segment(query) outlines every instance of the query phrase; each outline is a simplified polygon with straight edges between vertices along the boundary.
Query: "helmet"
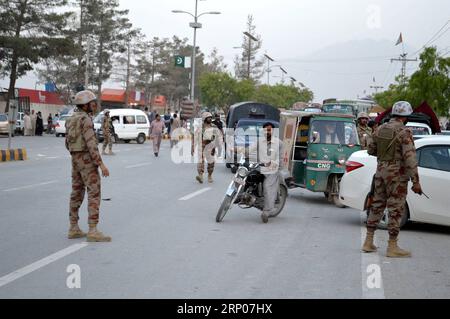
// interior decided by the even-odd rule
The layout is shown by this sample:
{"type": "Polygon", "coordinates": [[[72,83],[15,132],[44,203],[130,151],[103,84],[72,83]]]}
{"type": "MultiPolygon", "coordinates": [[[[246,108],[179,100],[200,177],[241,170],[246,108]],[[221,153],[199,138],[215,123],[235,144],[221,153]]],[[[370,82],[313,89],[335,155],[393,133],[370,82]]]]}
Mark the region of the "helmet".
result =
{"type": "Polygon", "coordinates": [[[410,103],[409,102],[401,101],[394,104],[392,111],[392,116],[405,117],[412,115],[413,111],[413,109],[410,103]]]}
{"type": "Polygon", "coordinates": [[[364,119],[364,118],[366,119],[370,119],[370,118],[366,112],[362,112],[358,114],[357,120],[364,119]]]}
{"type": "Polygon", "coordinates": [[[84,105],[89,103],[97,99],[96,95],[92,92],[88,90],[83,91],[79,92],[74,96],[73,103],[76,105],[84,105]]]}
{"type": "Polygon", "coordinates": [[[209,118],[211,118],[214,116],[209,112],[204,112],[202,115],[202,121],[204,121],[209,118]]]}

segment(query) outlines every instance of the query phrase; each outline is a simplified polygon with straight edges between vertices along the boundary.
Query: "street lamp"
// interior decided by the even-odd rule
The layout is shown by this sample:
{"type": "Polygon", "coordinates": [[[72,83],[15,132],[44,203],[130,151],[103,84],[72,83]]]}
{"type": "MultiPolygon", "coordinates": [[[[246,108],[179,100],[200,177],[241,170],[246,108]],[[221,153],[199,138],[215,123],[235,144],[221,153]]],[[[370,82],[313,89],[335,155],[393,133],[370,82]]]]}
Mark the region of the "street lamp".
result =
{"type": "Polygon", "coordinates": [[[195,83],[196,61],[196,37],[197,29],[201,29],[202,28],[202,24],[198,22],[198,18],[199,18],[204,15],[211,14],[218,15],[216,14],[221,14],[220,12],[216,11],[206,12],[199,14],[198,13],[198,0],[196,0],[195,3],[195,14],[190,13],[190,12],[179,10],[172,10],[173,13],[184,13],[189,15],[193,17],[194,18],[194,22],[190,23],[189,26],[194,29],[193,50],[192,58],[191,75],[191,99],[194,104],[195,104],[195,83]]]}
{"type": "Polygon", "coordinates": [[[248,60],[248,66],[247,75],[249,80],[250,80],[250,76],[251,62],[251,42],[252,40],[256,42],[260,41],[259,40],[251,34],[248,32],[247,32],[242,33],[249,38],[249,43],[248,60]]]}
{"type": "Polygon", "coordinates": [[[267,85],[270,85],[270,62],[274,62],[275,60],[266,54],[263,55],[266,57],[268,65],[267,68],[267,85]]]}
{"type": "Polygon", "coordinates": [[[282,67],[280,67],[280,69],[282,72],[282,84],[284,84],[284,76],[287,75],[287,71],[282,67]]]}

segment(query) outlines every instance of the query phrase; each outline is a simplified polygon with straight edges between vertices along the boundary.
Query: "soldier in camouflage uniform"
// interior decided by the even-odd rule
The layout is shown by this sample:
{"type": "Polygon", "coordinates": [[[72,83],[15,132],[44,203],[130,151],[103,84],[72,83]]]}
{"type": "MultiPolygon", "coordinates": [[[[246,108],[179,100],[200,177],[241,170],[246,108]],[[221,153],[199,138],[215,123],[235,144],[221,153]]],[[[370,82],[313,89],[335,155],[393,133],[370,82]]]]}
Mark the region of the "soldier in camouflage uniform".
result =
{"type": "Polygon", "coordinates": [[[368,125],[370,118],[365,112],[361,112],[358,116],[357,121],[358,119],[358,127],[357,129],[359,138],[361,145],[362,150],[368,150],[370,143],[371,145],[372,139],[372,134],[373,134],[372,130],[368,125]]]}
{"type": "Polygon", "coordinates": [[[205,161],[207,162],[208,182],[213,184],[213,180],[212,176],[214,171],[215,165],[215,153],[216,143],[220,143],[222,139],[217,127],[212,123],[213,117],[211,113],[205,112],[202,116],[202,127],[197,129],[194,133],[192,143],[192,148],[191,152],[193,156],[195,149],[198,143],[198,158],[199,162],[197,167],[198,173],[196,180],[202,185],[204,181],[203,177],[205,170],[205,161]]]}
{"type": "Polygon", "coordinates": [[[367,224],[367,237],[362,250],[367,253],[377,252],[377,248],[374,244],[374,235],[379,223],[383,216],[387,205],[389,213],[389,245],[387,251],[387,257],[394,258],[400,258],[411,257],[411,253],[400,249],[397,244],[400,230],[400,223],[405,212],[408,182],[411,180],[413,184],[412,190],[416,193],[422,195],[422,190],[419,179],[416,155],[416,151],[412,134],[410,130],[405,127],[408,118],[413,112],[411,105],[407,102],[399,102],[394,105],[392,113],[393,117],[390,122],[379,127],[373,137],[373,141],[369,146],[368,154],[377,156],[378,162],[377,172],[375,178],[375,192],[373,202],[367,224]]]}
{"type": "Polygon", "coordinates": [[[103,138],[104,136],[103,146],[103,150],[102,155],[109,155],[115,155],[112,150],[113,145],[112,142],[112,138],[111,134],[113,130],[113,126],[110,115],[110,111],[109,110],[105,110],[104,112],[104,116],[102,124],[103,138]],[[108,147],[109,149],[109,153],[107,154],[106,152],[106,148],[108,147]]]}
{"type": "Polygon", "coordinates": [[[78,93],[75,97],[74,104],[78,107],[73,116],[66,123],[66,147],[69,151],[72,157],[72,192],[70,200],[70,221],[71,225],[68,237],[70,239],[74,239],[87,237],[87,242],[110,242],[111,238],[104,235],[96,229],[99,221],[99,211],[101,196],[101,178],[99,172],[99,166],[104,177],[109,177],[109,172],[103,162],[99,152],[92,119],[88,114],[95,113],[97,106],[96,101],[96,97],[91,91],[83,91],[78,93]],[[89,232],[87,235],[78,227],[79,216],[79,210],[83,202],[86,190],[88,194],[89,232]]]}

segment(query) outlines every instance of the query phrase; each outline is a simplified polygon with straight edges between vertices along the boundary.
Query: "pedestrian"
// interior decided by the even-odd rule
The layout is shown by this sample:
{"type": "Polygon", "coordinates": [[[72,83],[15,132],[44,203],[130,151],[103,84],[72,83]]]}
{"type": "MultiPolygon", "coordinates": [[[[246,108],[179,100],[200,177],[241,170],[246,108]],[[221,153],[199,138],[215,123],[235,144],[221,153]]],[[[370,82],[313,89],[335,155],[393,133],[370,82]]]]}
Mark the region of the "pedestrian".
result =
{"type": "Polygon", "coordinates": [[[110,155],[115,155],[112,150],[113,145],[112,140],[113,126],[112,121],[110,115],[110,110],[106,109],[104,112],[104,116],[102,124],[103,138],[103,148],[102,155],[110,155]],[[107,154],[106,152],[106,148],[108,147],[109,149],[109,153],[107,154]]]}
{"type": "Polygon", "coordinates": [[[36,126],[35,135],[38,136],[42,136],[44,131],[44,127],[42,113],[39,111],[37,114],[36,122],[36,126]]]}
{"type": "Polygon", "coordinates": [[[213,117],[211,113],[205,112],[202,116],[202,126],[196,130],[192,136],[191,153],[194,157],[196,146],[198,149],[198,163],[197,168],[198,174],[195,179],[201,184],[205,183],[204,182],[205,163],[207,163],[208,181],[209,183],[213,183],[213,175],[215,167],[215,154],[217,143],[220,143],[220,134],[216,126],[212,123],[213,117]]]}
{"type": "Polygon", "coordinates": [[[171,148],[172,148],[178,143],[179,139],[179,134],[178,130],[181,129],[181,123],[178,117],[178,115],[176,112],[173,116],[171,127],[171,134],[170,138],[171,144],[171,148]]]}
{"type": "Polygon", "coordinates": [[[152,137],[153,143],[153,149],[155,157],[159,157],[160,147],[164,131],[165,124],[162,120],[160,115],[158,114],[157,113],[155,120],[151,123],[150,130],[150,136],[152,137]]]}
{"type": "Polygon", "coordinates": [[[421,195],[423,194],[419,178],[415,146],[412,132],[404,126],[413,111],[410,103],[401,101],[395,104],[392,111],[393,118],[387,123],[379,127],[373,136],[373,141],[369,146],[368,153],[378,158],[378,165],[374,182],[375,188],[373,202],[370,208],[370,212],[367,224],[367,236],[362,251],[368,253],[376,252],[377,248],[374,244],[374,238],[375,232],[385,212],[386,206],[389,212],[389,243],[387,251],[387,257],[392,258],[402,258],[411,257],[411,253],[398,247],[398,238],[400,231],[400,223],[405,212],[408,182],[412,180],[414,193],[421,195]]]}
{"type": "Polygon", "coordinates": [[[32,134],[32,121],[28,111],[26,111],[23,119],[24,123],[24,136],[31,136],[32,134]]]}
{"type": "Polygon", "coordinates": [[[112,239],[98,231],[97,226],[99,222],[99,214],[101,195],[101,178],[99,172],[100,167],[103,177],[109,177],[109,171],[103,162],[99,152],[92,119],[88,114],[95,113],[97,108],[96,97],[91,91],[80,91],[75,97],[74,102],[77,107],[73,115],[66,123],[66,147],[70,152],[72,159],[72,192],[70,200],[70,228],[68,236],[69,239],[74,239],[87,237],[87,242],[110,242],[112,239]],[[88,194],[89,231],[86,235],[80,228],[78,224],[79,218],[79,210],[82,205],[86,190],[88,194]]]}
{"type": "Polygon", "coordinates": [[[373,132],[371,128],[368,126],[370,119],[370,118],[367,113],[363,112],[360,112],[357,118],[358,124],[357,130],[360,142],[361,148],[363,150],[367,150],[372,141],[372,136],[373,132]]]}
{"type": "Polygon", "coordinates": [[[31,136],[36,136],[36,131],[37,119],[37,115],[36,115],[34,110],[32,110],[31,116],[32,132],[31,136]]]}
{"type": "Polygon", "coordinates": [[[51,113],[50,113],[47,119],[47,134],[52,134],[53,126],[53,118],[51,113]]]}

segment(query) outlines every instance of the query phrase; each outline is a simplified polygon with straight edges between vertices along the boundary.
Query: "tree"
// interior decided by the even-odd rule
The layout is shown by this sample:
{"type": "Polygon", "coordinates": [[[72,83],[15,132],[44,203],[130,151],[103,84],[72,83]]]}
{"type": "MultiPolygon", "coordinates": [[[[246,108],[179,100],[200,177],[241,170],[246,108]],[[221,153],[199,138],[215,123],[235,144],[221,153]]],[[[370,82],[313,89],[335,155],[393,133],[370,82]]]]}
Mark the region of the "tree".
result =
{"type": "Polygon", "coordinates": [[[428,103],[439,116],[448,116],[450,109],[450,79],[449,75],[450,69],[450,57],[447,58],[438,56],[436,47],[428,48],[421,54],[420,59],[421,61],[419,70],[412,75],[409,84],[409,94],[411,103],[415,106],[419,106],[422,102],[427,101],[428,103]]]}
{"type": "Polygon", "coordinates": [[[209,62],[206,64],[205,68],[205,72],[212,73],[219,73],[226,72],[227,66],[224,62],[224,57],[219,55],[218,50],[217,48],[214,48],[210,55],[208,57],[209,62]]]}
{"type": "Polygon", "coordinates": [[[233,78],[227,73],[220,73],[218,72],[214,73],[208,73],[203,75],[200,80],[200,87],[203,105],[212,106],[221,108],[226,111],[236,100],[236,89],[238,85],[237,81],[233,78]]]}
{"type": "Polygon", "coordinates": [[[281,108],[290,109],[294,103],[299,102],[311,102],[313,98],[313,93],[308,89],[301,89],[292,85],[285,85],[279,84],[274,86],[262,85],[258,87],[255,93],[254,98],[257,102],[269,104],[281,108]]]}
{"type": "Polygon", "coordinates": [[[263,67],[264,65],[264,59],[257,60],[256,56],[262,45],[261,36],[255,34],[256,27],[254,24],[254,20],[252,15],[249,14],[247,24],[247,32],[257,39],[257,41],[252,40],[248,36],[244,36],[242,47],[243,51],[242,56],[239,58],[237,55],[235,58],[235,74],[238,79],[246,79],[254,81],[256,83],[260,80],[264,73],[263,67]]]}
{"type": "Polygon", "coordinates": [[[382,106],[388,108],[392,107],[397,102],[402,100],[409,101],[415,107],[420,106],[425,100],[439,116],[447,116],[450,108],[450,80],[449,76],[450,66],[450,58],[440,57],[437,52],[436,48],[431,48],[426,48],[420,57],[421,62],[418,70],[410,78],[406,78],[403,85],[400,77],[396,77],[396,83],[390,85],[388,90],[375,95],[375,100],[382,106]]]}
{"type": "Polygon", "coordinates": [[[54,56],[63,56],[68,54],[73,47],[73,43],[71,39],[64,36],[64,32],[68,18],[73,14],[70,12],[56,13],[55,10],[66,5],[68,0],[45,0],[37,1],[19,0],[15,1],[5,0],[0,0],[0,46],[1,50],[0,55],[3,62],[0,71],[2,75],[9,75],[9,86],[6,110],[8,113],[10,100],[15,97],[14,95],[16,80],[33,69],[34,65],[47,58],[54,56]]]}
{"type": "Polygon", "coordinates": [[[101,105],[101,95],[103,82],[110,78],[113,67],[113,58],[115,54],[120,54],[125,52],[127,48],[127,37],[132,27],[132,25],[127,17],[129,10],[119,10],[119,4],[118,0],[88,0],[86,3],[86,11],[85,24],[91,32],[91,44],[92,64],[94,75],[93,77],[98,89],[99,102],[101,105]]]}

